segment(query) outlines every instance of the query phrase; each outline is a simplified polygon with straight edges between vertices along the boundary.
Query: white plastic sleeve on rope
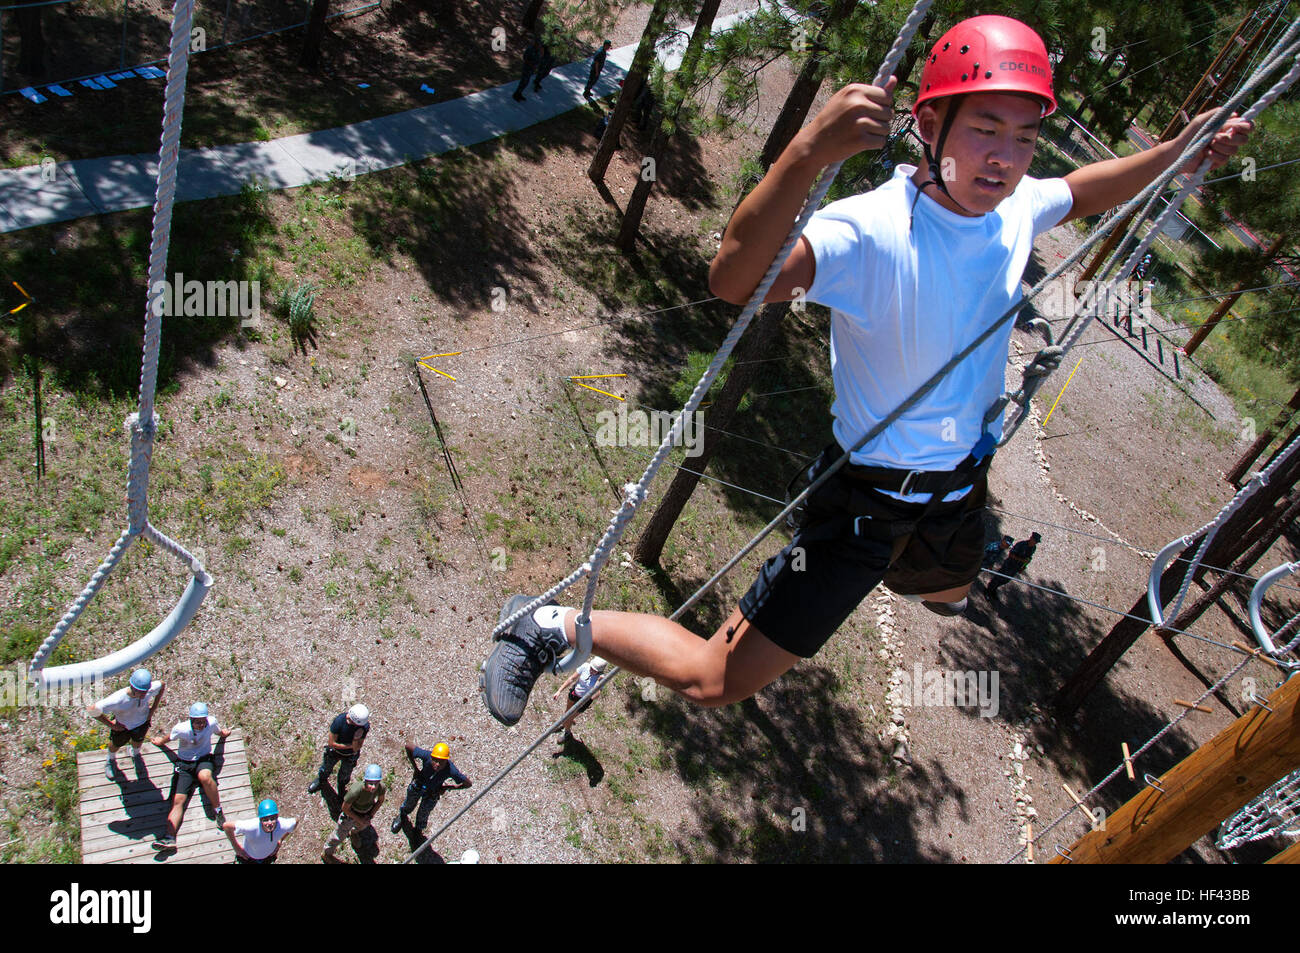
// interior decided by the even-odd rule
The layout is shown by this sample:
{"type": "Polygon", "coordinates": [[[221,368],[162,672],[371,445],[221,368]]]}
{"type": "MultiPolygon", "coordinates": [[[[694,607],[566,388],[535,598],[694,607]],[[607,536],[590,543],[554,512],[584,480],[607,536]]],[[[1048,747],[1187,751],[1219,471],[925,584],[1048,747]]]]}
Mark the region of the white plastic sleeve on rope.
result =
{"type": "MultiPolygon", "coordinates": [[[[1300,562],[1283,563],[1260,578],[1252,589],[1248,603],[1249,617],[1257,640],[1262,648],[1271,656],[1277,655],[1280,651],[1273,640],[1273,634],[1261,618],[1260,611],[1263,599],[1268,589],[1276,582],[1300,569],[1300,562]]],[[[1294,671],[1300,668],[1300,663],[1278,659],[1274,659],[1294,671]]]]}

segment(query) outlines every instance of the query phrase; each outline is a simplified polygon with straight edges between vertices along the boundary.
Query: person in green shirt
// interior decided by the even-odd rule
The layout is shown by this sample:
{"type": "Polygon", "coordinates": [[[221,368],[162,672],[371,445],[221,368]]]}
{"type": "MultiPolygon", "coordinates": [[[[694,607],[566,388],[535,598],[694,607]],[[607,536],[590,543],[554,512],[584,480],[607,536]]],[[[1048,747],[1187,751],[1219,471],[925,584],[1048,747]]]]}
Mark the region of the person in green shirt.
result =
{"type": "Polygon", "coordinates": [[[345,837],[350,837],[371,827],[372,820],[384,802],[386,791],[382,782],[383,772],[379,764],[371,764],[366,767],[363,778],[353,781],[348,787],[344,797],[338,826],[327,842],[321,858],[328,863],[338,862],[334,852],[345,837]]]}

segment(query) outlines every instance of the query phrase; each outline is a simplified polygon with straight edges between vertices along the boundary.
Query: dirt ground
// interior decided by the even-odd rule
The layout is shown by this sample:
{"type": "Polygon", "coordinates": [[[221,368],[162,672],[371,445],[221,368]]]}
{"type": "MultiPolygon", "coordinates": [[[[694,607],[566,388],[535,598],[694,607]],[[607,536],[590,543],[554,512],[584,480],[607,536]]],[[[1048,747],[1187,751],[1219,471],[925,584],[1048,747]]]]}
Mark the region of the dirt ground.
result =
{"type": "MultiPolygon", "coordinates": [[[[290,861],[316,861],[337,801],[306,795],[329,718],[357,699],[372,707],[374,730],[362,757],[384,765],[391,789],[368,860],[401,860],[420,839],[387,831],[408,776],[401,742],[449,742],[455,763],[481,787],[562,710],[542,682],[520,726],[504,731],[477,699],[477,672],[504,597],[549,586],[585,558],[625,482],[636,477],[650,452],[595,443],[596,412],[615,405],[566,381],[573,374],[628,373],[611,390],[658,407],[690,350],[712,350],[734,309],[713,306],[642,315],[708,297],[702,275],[731,209],[725,183],[761,139],[708,136],[677,157],[646,217],[647,248],[604,279],[593,243],[609,233],[608,209],[584,174],[592,139],[585,116],[558,121],[481,149],[496,229],[510,240],[482,249],[469,222],[444,224],[445,245],[435,261],[395,251],[351,286],[322,288],[318,336],[300,352],[274,342],[228,342],[186,366],[160,413],[177,423],[155,454],[187,469],[215,459],[234,441],[284,475],[273,501],[229,533],[207,532],[201,546],[218,586],[188,632],[150,663],[169,686],[166,723],[192,698],[205,697],[218,717],[244,729],[257,791],[303,822],[282,853],[290,861]],[[619,292],[649,275],[662,300],[633,307],[619,292]],[[423,357],[454,380],[423,369],[428,407],[410,359],[423,357]],[[505,311],[493,310],[493,288],[505,288],[505,311]]],[[[1082,793],[1181,710],[1172,699],[1200,697],[1202,682],[1147,633],[1068,725],[1043,715],[1050,694],[1119,616],[1016,582],[993,604],[978,590],[965,617],[943,620],[882,590],[872,594],[825,651],[746,703],[699,712],[659,687],[624,676],[578,725],[574,744],[543,746],[437,842],[427,861],[454,860],[472,848],[487,862],[868,860],[895,862],[1003,862],[1018,852],[1028,820],[1037,831],[1072,805],[1062,784],[1082,793]],[[899,702],[899,674],[924,669],[998,674],[997,712],[899,702]]],[[[1123,610],[1143,591],[1151,552],[1209,519],[1232,494],[1221,474],[1244,449],[1233,410],[1206,379],[1194,384],[1211,418],[1107,330],[1089,330],[1078,371],[1044,431],[1031,420],[999,455],[991,476],[990,535],[1045,536],[1025,581],[1123,610]]],[[[607,569],[598,606],[667,612],[779,507],[706,483],[681,522],[658,575],[620,557],[607,569]]],[[[812,369],[779,368],[763,380],[763,393],[813,381],[823,413],[794,428],[780,398],[762,398],[736,432],[806,455],[820,448],[828,426],[824,319],[811,315],[786,330],[783,343],[812,369]]],[[[35,786],[50,755],[49,725],[25,714],[0,733],[6,809],[32,837],[43,821],[35,786]]],[[[1191,713],[1138,764],[1157,776],[1233,719],[1212,699],[1213,714],[1191,713]]],[[[111,516],[62,555],[58,588],[72,595],[101,556],[119,517],[111,516]]],[[[695,614],[696,631],[711,630],[780,541],[768,540],[695,614]]],[[[780,453],[778,463],[737,473],[721,460],[713,474],[777,500],[794,458],[780,453]]],[[[138,552],[130,557],[133,586],[148,571],[147,603],[160,610],[179,592],[180,575],[138,552]]],[[[1234,661],[1221,647],[1180,639],[1190,663],[1213,679],[1234,661]]],[[[626,203],[640,156],[625,148],[606,178],[614,203],[626,203]]],[[[1049,270],[1079,239],[1067,226],[1039,241],[1037,265],[1049,270]]],[[[1038,845],[1036,860],[1088,829],[1076,812],[1038,845]]],[[[1209,613],[1196,630],[1223,642],[1242,637],[1226,615],[1209,613]]],[[[790,77],[774,70],[757,124],[765,129],[790,77]]],[[[430,832],[476,792],[447,791],[431,814],[430,832]]],[[[1095,802],[1112,811],[1137,789],[1121,776],[1095,802]]],[[[118,636],[91,625],[76,652],[100,651],[118,636]]],[[[1075,360],[1045,384],[1034,416],[1042,418],[1075,360]]],[[[1183,860],[1216,863],[1226,859],[1203,839],[1183,860]]],[[[1037,344],[1017,331],[1010,376],[1037,344]]],[[[295,213],[291,194],[271,199],[281,226],[295,213]]],[[[343,239],[359,226],[344,215],[326,226],[343,239]]],[[[393,210],[392,233],[426,227],[393,210]]],[[[1256,662],[1246,671],[1271,687],[1277,675],[1256,662]]],[[[0,577],[0,600],[25,580],[0,577]]],[[[1295,557],[1288,542],[1260,563],[1295,557]]],[[[55,444],[49,467],[71,463],[55,444]]]]}

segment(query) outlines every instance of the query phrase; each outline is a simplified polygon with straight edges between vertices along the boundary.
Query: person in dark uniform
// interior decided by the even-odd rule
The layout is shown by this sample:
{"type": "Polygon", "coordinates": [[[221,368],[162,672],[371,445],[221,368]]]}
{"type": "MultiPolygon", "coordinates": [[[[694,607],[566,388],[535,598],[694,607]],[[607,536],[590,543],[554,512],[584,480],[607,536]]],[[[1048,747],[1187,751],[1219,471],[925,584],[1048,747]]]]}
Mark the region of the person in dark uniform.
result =
{"type": "Polygon", "coordinates": [[[591,90],[599,79],[609,51],[612,47],[612,41],[606,40],[600,49],[595,53],[587,82],[583,92],[584,98],[592,99],[591,90]]]}
{"type": "Polygon", "coordinates": [[[471,781],[459,771],[450,759],[449,745],[444,742],[437,743],[430,749],[419,748],[409,738],[405,743],[405,751],[415,773],[407,789],[406,796],[391,826],[392,833],[398,833],[408,814],[419,805],[420,809],[416,815],[415,830],[421,830],[425,826],[429,814],[436,803],[447,780],[454,780],[453,790],[471,787],[471,781]]]}
{"type": "Polygon", "coordinates": [[[1000,571],[1003,575],[994,577],[987,587],[987,591],[990,598],[997,599],[997,590],[1010,581],[1011,577],[1017,576],[1027,568],[1035,553],[1037,545],[1043,539],[1039,533],[1034,532],[1029,539],[1019,541],[1011,549],[1003,563],[1000,571]]]}
{"type": "Polygon", "coordinates": [[[308,787],[308,794],[317,793],[333,771],[336,764],[340,765],[338,779],[338,790],[346,791],[369,728],[369,710],[364,704],[355,704],[348,711],[339,713],[331,722],[322,761],[317,776],[308,787]]]}
{"type": "MultiPolygon", "coordinates": [[[[534,72],[538,71],[539,67],[543,60],[545,49],[541,36],[539,34],[534,36],[533,41],[525,51],[523,59],[523,68],[518,86],[513,94],[513,98],[518,101],[525,101],[526,97],[522,94],[534,72]]],[[[538,80],[540,83],[540,74],[538,80]]]]}

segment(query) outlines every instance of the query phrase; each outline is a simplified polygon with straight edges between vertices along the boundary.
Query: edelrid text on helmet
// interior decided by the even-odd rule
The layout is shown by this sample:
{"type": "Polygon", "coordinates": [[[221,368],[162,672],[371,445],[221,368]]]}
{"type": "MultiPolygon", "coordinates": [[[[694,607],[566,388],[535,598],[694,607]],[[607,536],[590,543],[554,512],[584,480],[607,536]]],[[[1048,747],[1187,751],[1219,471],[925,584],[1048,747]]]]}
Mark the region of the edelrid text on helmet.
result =
{"type": "Polygon", "coordinates": [[[1043,118],[1055,111],[1057,105],[1052,86],[1051,66],[1044,41],[1031,27],[1013,18],[985,14],[962,21],[945,33],[934,46],[923,67],[918,96],[913,106],[914,116],[924,103],[950,96],[984,92],[1005,92],[1029,95],[1041,100],[1043,118]]]}

